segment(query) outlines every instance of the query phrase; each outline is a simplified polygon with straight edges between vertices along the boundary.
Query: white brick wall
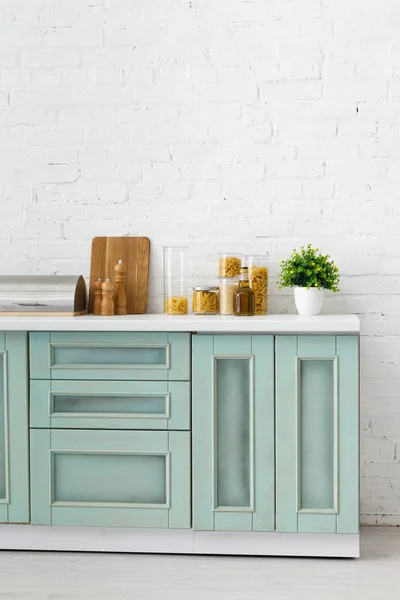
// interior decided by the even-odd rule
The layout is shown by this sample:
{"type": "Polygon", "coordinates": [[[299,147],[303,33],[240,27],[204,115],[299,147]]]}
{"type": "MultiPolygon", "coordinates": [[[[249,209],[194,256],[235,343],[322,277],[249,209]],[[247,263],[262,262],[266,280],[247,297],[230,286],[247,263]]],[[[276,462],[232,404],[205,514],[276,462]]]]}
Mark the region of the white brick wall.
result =
{"type": "MultiPolygon", "coordinates": [[[[90,239],[97,235],[147,235],[153,240],[151,310],[161,309],[162,272],[161,253],[163,244],[189,243],[193,265],[190,281],[208,281],[215,276],[215,252],[234,247],[244,251],[267,250],[272,254],[271,272],[276,275],[278,261],[294,247],[311,241],[333,255],[342,271],[341,295],[327,298],[326,310],[358,312],[362,320],[362,510],[364,523],[400,524],[400,242],[400,2],[394,0],[9,0],[0,0],[0,273],[88,273],[90,239]]],[[[277,291],[272,279],[272,311],[293,310],[291,297],[277,291]]]]}

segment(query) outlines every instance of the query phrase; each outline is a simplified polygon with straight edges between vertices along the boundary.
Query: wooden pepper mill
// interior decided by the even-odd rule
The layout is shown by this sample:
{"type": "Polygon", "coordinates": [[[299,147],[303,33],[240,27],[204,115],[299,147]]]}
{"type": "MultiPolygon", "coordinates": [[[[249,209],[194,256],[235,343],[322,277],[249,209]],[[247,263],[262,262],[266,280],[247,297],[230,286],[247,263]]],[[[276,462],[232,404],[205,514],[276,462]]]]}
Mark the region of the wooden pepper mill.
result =
{"type": "Polygon", "coordinates": [[[106,279],[106,281],[102,283],[102,291],[101,312],[101,316],[114,316],[114,284],[110,279],[106,279]]]}
{"type": "Polygon", "coordinates": [[[99,278],[94,284],[94,299],[93,314],[99,316],[101,315],[101,311],[102,291],[102,280],[99,278]]]}
{"type": "Polygon", "coordinates": [[[121,259],[115,267],[115,315],[127,315],[126,283],[126,267],[121,259]]]}

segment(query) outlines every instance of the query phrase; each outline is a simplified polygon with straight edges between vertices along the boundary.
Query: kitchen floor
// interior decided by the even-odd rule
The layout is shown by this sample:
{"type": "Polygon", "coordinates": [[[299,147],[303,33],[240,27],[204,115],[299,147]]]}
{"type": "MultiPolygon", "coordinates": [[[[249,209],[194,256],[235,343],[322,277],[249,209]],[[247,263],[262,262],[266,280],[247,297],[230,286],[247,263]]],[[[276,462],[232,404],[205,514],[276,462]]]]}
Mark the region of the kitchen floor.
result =
{"type": "Polygon", "coordinates": [[[63,553],[0,552],[0,599],[11,600],[172,600],[359,600],[398,600],[400,596],[400,528],[364,528],[362,534],[362,559],[309,559],[143,555],[63,553]]]}

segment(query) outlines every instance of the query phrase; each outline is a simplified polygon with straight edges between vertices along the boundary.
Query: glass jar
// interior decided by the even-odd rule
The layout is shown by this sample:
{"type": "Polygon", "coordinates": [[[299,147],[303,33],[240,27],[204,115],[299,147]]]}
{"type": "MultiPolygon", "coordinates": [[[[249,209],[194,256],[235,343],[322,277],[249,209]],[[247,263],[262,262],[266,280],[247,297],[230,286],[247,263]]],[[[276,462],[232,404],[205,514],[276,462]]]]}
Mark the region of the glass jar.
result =
{"type": "Polygon", "coordinates": [[[204,286],[202,287],[197,287],[193,288],[193,294],[192,303],[193,313],[199,315],[216,315],[218,312],[218,303],[219,289],[214,287],[208,287],[204,286]]]}
{"type": "Polygon", "coordinates": [[[264,315],[268,314],[268,269],[269,257],[268,253],[263,255],[250,255],[245,257],[246,266],[248,267],[248,275],[250,287],[253,291],[255,295],[255,315],[264,315]]]}
{"type": "Polygon", "coordinates": [[[232,253],[219,253],[219,278],[234,278],[240,275],[240,269],[242,265],[242,258],[240,254],[232,253]]]}
{"type": "Polygon", "coordinates": [[[255,296],[249,285],[248,274],[248,270],[247,266],[240,269],[240,276],[238,282],[238,288],[234,296],[233,310],[235,316],[253,316],[255,313],[255,296]]]}
{"type": "Polygon", "coordinates": [[[233,315],[233,306],[234,296],[238,288],[237,282],[237,278],[221,278],[219,286],[219,311],[221,315],[233,315]]]}
{"type": "Polygon", "coordinates": [[[187,247],[164,247],[164,310],[165,314],[174,315],[184,315],[188,314],[188,305],[187,292],[185,278],[185,267],[187,251],[187,247]]]}

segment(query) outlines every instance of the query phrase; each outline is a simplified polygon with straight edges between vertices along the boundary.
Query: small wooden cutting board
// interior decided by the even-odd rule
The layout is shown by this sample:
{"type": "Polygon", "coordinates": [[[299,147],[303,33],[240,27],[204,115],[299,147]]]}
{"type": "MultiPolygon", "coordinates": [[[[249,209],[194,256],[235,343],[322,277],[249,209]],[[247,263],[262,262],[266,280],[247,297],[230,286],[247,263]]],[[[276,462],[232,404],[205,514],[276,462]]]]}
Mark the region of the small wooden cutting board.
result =
{"type": "Polygon", "coordinates": [[[150,255],[150,240],[145,237],[95,237],[92,242],[89,301],[89,312],[93,313],[94,295],[93,283],[100,278],[104,281],[107,277],[114,281],[115,273],[114,269],[119,260],[123,260],[126,267],[126,280],[127,314],[143,314],[147,311],[150,255]]]}

